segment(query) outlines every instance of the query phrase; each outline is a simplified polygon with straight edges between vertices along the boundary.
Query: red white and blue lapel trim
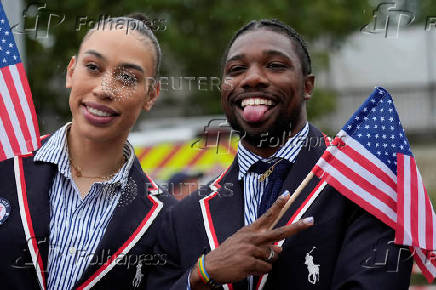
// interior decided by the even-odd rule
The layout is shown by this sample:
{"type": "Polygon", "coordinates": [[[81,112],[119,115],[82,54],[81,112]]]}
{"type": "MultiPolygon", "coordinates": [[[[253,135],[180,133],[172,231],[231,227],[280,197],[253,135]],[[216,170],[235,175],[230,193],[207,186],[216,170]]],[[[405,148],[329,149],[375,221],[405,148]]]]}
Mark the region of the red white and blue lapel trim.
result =
{"type": "Polygon", "coordinates": [[[157,217],[159,213],[163,207],[163,203],[155,196],[150,194],[146,196],[153,204],[152,209],[151,209],[138,227],[125,243],[118,249],[116,253],[111,256],[92,276],[76,289],[89,289],[95,285],[99,281],[115,266],[122,261],[122,257],[124,257],[136,244],[141,238],[152,224],[157,217]]]}
{"type": "Polygon", "coordinates": [[[27,196],[26,183],[24,173],[22,158],[23,157],[31,156],[32,154],[21,156],[14,156],[14,170],[19,206],[21,219],[27,243],[32,260],[34,266],[36,271],[38,281],[42,289],[47,289],[46,279],[43,262],[35,235],[34,229],[32,223],[32,218],[30,214],[29,206],[27,196]]]}
{"type": "MultiPolygon", "coordinates": [[[[14,157],[14,170],[20,215],[29,251],[36,273],[37,278],[41,289],[47,289],[47,278],[45,274],[45,269],[43,259],[36,238],[32,217],[30,211],[26,185],[26,177],[24,173],[23,158],[32,156],[34,154],[30,153],[28,154],[14,157]]],[[[122,259],[136,244],[144,235],[158,216],[164,205],[162,201],[160,201],[158,197],[161,191],[154,181],[147,176],[146,181],[151,183],[151,188],[149,188],[149,194],[145,198],[149,200],[152,204],[151,208],[135,230],[116,252],[84,282],[77,289],[88,289],[92,287],[99,281],[115,266],[122,261],[122,259]]]]}

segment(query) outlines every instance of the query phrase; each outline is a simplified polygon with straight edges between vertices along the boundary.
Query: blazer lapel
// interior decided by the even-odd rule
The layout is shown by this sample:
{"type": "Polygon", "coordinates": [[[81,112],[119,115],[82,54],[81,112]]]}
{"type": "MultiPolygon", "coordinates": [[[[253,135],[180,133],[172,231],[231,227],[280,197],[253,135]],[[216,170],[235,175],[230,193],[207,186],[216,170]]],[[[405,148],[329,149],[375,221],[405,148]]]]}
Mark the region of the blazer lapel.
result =
{"type": "Polygon", "coordinates": [[[133,194],[136,195],[132,201],[124,202],[121,197],[99,245],[98,245],[93,258],[94,263],[90,264],[76,285],[80,285],[79,288],[93,285],[97,282],[121,260],[137,242],[142,238],[142,243],[147,244],[147,240],[152,238],[144,234],[157,216],[163,205],[156,196],[158,189],[152,180],[145,176],[137,160],[134,161],[129,178],[129,184],[131,178],[135,182],[127,186],[130,190],[134,190],[133,194]],[[149,189],[150,184],[153,186],[149,189]]]}
{"type": "MultiPolygon", "coordinates": [[[[324,137],[322,133],[311,125],[309,125],[309,131],[306,142],[302,146],[301,150],[295,162],[283,184],[281,192],[288,190],[292,195],[297,188],[306,177],[326,149],[326,146],[324,142],[324,137]],[[314,142],[317,145],[313,145],[314,142]]],[[[314,176],[307,186],[303,190],[299,196],[280,220],[277,226],[285,225],[306,199],[320,180],[314,176]]]]}
{"type": "Polygon", "coordinates": [[[17,193],[20,199],[21,217],[25,231],[27,240],[26,242],[36,268],[38,280],[46,287],[46,274],[48,261],[49,243],[49,229],[50,217],[49,194],[57,169],[55,165],[47,163],[34,162],[32,153],[22,157],[15,157],[14,163],[16,163],[15,170],[17,184],[20,183],[20,185],[17,189],[17,193]]]}
{"type": "Polygon", "coordinates": [[[244,196],[242,190],[242,183],[238,179],[239,166],[238,168],[237,158],[236,157],[232,164],[217,184],[218,190],[216,195],[208,201],[209,203],[210,216],[214,227],[218,243],[220,244],[242,227],[244,226],[244,221],[243,217],[244,213],[244,196]]]}

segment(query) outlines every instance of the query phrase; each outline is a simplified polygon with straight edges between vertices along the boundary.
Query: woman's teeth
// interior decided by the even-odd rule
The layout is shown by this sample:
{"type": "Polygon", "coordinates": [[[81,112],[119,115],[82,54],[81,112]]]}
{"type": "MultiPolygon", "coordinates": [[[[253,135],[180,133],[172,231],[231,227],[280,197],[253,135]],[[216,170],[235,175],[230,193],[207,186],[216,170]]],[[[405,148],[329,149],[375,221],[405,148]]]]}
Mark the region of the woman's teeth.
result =
{"type": "Polygon", "coordinates": [[[110,117],[111,115],[110,113],[98,110],[98,109],[93,108],[89,106],[87,106],[87,110],[94,115],[100,117],[110,117]]]}

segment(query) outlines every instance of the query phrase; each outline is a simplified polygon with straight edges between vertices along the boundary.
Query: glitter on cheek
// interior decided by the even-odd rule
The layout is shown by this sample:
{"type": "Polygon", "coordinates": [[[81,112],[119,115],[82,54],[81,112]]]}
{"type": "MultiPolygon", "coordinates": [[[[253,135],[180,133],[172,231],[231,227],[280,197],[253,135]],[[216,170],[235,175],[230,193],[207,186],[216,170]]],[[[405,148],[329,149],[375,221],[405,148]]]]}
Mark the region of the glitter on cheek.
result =
{"type": "Polygon", "coordinates": [[[123,79],[122,76],[119,76],[119,73],[114,72],[109,75],[107,72],[102,79],[101,84],[103,91],[109,92],[114,100],[121,101],[126,99],[132,96],[137,87],[137,83],[136,78],[127,79],[123,79]]]}

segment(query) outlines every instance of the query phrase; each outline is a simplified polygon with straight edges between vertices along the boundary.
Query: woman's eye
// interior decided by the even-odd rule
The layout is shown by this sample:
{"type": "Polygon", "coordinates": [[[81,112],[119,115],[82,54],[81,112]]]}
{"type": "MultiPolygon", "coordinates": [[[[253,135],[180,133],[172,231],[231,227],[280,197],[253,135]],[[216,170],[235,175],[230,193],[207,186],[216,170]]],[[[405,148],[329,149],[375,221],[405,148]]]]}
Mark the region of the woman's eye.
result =
{"type": "Polygon", "coordinates": [[[96,72],[100,69],[99,68],[96,64],[90,63],[88,64],[86,64],[86,66],[89,71],[96,72]]]}
{"type": "Polygon", "coordinates": [[[137,82],[137,78],[133,75],[132,74],[123,72],[118,74],[117,79],[123,83],[123,85],[129,86],[133,85],[137,82]]]}

